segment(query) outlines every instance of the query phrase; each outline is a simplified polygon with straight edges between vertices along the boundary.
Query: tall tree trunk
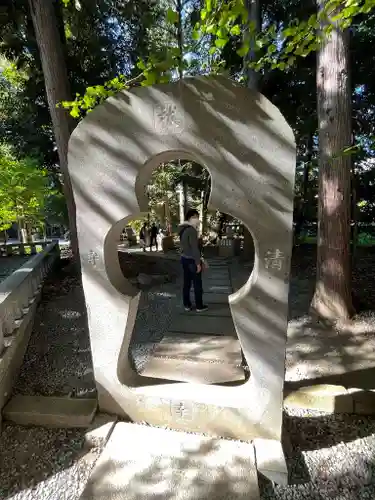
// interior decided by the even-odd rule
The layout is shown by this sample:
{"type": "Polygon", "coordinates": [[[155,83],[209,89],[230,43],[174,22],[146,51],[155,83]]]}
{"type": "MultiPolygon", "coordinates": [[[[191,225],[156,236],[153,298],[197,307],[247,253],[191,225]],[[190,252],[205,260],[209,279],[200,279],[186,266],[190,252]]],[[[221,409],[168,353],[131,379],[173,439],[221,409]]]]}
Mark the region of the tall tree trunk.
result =
{"type": "Polygon", "coordinates": [[[184,223],[185,218],[186,208],[186,200],[185,196],[186,192],[184,188],[183,182],[181,182],[178,187],[179,203],[179,214],[180,224],[184,223]]]}
{"type": "Polygon", "coordinates": [[[310,133],[308,136],[306,146],[306,160],[304,164],[302,192],[301,205],[298,216],[296,221],[296,225],[294,235],[294,241],[297,245],[304,224],[306,220],[307,209],[309,204],[308,193],[310,171],[311,171],[313,152],[313,134],[310,133]]]}
{"type": "Polygon", "coordinates": [[[350,252],[350,184],[351,162],[350,156],[342,154],[345,147],[350,146],[352,141],[351,120],[351,87],[349,81],[349,33],[334,28],[331,35],[324,40],[317,56],[317,77],[319,136],[319,188],[317,266],[316,286],[312,304],[312,311],[320,317],[331,322],[347,320],[354,312],[351,295],[350,252]]]}
{"type": "MultiPolygon", "coordinates": [[[[255,44],[256,36],[260,29],[261,19],[260,0],[245,0],[245,4],[248,11],[248,22],[253,24],[255,27],[255,31],[250,31],[249,26],[245,27],[244,34],[244,39],[249,38],[250,44],[250,49],[248,53],[244,58],[244,75],[246,79],[247,87],[254,90],[258,90],[259,86],[259,73],[249,67],[249,63],[255,59],[255,50],[256,46],[255,44]]],[[[254,246],[253,240],[251,234],[245,226],[244,228],[243,258],[246,260],[253,258],[254,246]]]]}
{"type": "Polygon", "coordinates": [[[179,79],[183,79],[183,66],[184,46],[183,27],[182,23],[183,23],[182,17],[183,13],[183,9],[182,0],[176,0],[176,9],[178,14],[177,33],[177,39],[179,51],[179,56],[178,71],[179,79]]]}
{"type": "Polygon", "coordinates": [[[37,0],[29,0],[29,4],[44,75],[46,93],[59,157],[61,171],[64,179],[63,188],[66,199],[68,210],[72,249],[76,259],[78,255],[78,245],[75,206],[70,178],[67,166],[68,141],[74,126],[74,122],[70,117],[67,110],[56,106],[59,102],[72,99],[65,60],[53,1],[37,0]]]}
{"type": "Polygon", "coordinates": [[[351,218],[353,222],[353,225],[351,233],[351,238],[352,242],[351,249],[351,271],[353,272],[357,254],[358,240],[358,232],[359,212],[359,208],[357,202],[357,196],[358,182],[356,174],[354,165],[353,164],[351,173],[352,175],[352,203],[351,207],[352,209],[351,214],[351,218]]]}
{"type": "Polygon", "coordinates": [[[244,58],[244,75],[246,78],[248,88],[256,90],[259,86],[259,78],[260,74],[248,66],[250,63],[255,60],[256,54],[255,52],[256,48],[256,37],[260,30],[261,26],[261,15],[260,0],[245,0],[244,2],[248,12],[248,21],[249,25],[244,29],[244,39],[249,39],[250,45],[250,49],[244,58]],[[249,27],[250,23],[255,27],[255,31],[250,31],[249,27]]]}
{"type": "Polygon", "coordinates": [[[211,179],[207,178],[205,183],[204,188],[202,191],[202,209],[201,226],[201,230],[202,234],[206,233],[207,229],[208,204],[210,191],[210,180],[211,179]]]}
{"type": "Polygon", "coordinates": [[[186,180],[183,180],[182,183],[183,199],[183,203],[184,215],[185,215],[188,209],[188,202],[189,198],[188,187],[186,180]]]}

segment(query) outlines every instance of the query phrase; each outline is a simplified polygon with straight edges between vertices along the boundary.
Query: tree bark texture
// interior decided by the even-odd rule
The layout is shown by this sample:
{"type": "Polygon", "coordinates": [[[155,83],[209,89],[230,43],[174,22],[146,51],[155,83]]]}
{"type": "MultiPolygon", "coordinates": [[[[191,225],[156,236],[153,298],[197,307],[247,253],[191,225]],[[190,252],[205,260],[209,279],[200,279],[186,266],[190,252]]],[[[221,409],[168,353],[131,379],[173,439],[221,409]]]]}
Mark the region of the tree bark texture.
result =
{"type": "Polygon", "coordinates": [[[321,318],[333,322],[348,319],[353,313],[351,294],[350,246],[351,161],[350,156],[342,154],[344,149],[351,145],[352,138],[351,121],[351,87],[349,81],[349,40],[348,33],[334,29],[331,35],[324,40],[317,58],[317,77],[319,136],[319,183],[317,265],[316,286],[311,310],[321,318]]]}
{"type": "Polygon", "coordinates": [[[67,110],[57,106],[61,101],[72,100],[66,64],[53,1],[37,0],[29,0],[29,5],[40,56],[44,76],[46,93],[60,162],[60,168],[63,175],[63,188],[68,210],[72,250],[77,259],[79,255],[76,222],[76,213],[72,187],[67,165],[68,143],[70,135],[74,128],[74,122],[67,110]]]}
{"type": "Polygon", "coordinates": [[[260,73],[248,67],[248,64],[254,60],[256,56],[255,52],[256,46],[256,37],[260,30],[261,26],[261,17],[260,0],[246,0],[244,2],[248,12],[248,21],[255,26],[255,31],[250,31],[249,27],[245,28],[244,36],[245,40],[248,36],[250,39],[250,49],[248,53],[244,59],[244,72],[247,82],[247,87],[253,89],[257,89],[259,85],[259,79],[260,73]]]}
{"type": "MultiPolygon", "coordinates": [[[[244,38],[250,37],[250,49],[248,53],[244,58],[244,75],[246,78],[246,84],[248,88],[255,90],[259,90],[259,73],[248,66],[255,58],[255,50],[256,46],[255,43],[257,34],[260,30],[261,22],[260,0],[245,0],[245,5],[248,11],[248,22],[253,23],[255,27],[255,31],[251,32],[247,26],[244,32],[244,38]]],[[[244,226],[243,260],[251,260],[254,256],[254,244],[252,236],[248,229],[244,226]]]]}
{"type": "Polygon", "coordinates": [[[185,221],[186,209],[186,190],[183,182],[181,182],[178,187],[179,203],[179,214],[180,224],[181,224],[185,221]]]}
{"type": "Polygon", "coordinates": [[[306,156],[303,169],[303,179],[302,192],[299,210],[296,218],[296,222],[294,234],[294,245],[298,244],[303,227],[306,222],[307,211],[309,204],[310,200],[308,195],[309,191],[309,187],[310,173],[312,165],[313,153],[313,136],[311,132],[307,137],[306,148],[306,156]]]}

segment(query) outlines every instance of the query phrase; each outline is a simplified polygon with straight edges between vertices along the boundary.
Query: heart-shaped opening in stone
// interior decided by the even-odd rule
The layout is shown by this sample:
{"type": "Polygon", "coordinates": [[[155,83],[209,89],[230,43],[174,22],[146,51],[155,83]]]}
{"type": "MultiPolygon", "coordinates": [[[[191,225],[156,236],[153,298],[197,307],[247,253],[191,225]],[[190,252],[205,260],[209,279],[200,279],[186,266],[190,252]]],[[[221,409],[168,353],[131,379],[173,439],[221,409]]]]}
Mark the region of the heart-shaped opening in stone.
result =
{"type": "Polygon", "coordinates": [[[148,201],[148,213],[136,219],[128,220],[120,235],[119,254],[120,267],[126,279],[141,291],[139,306],[129,346],[129,355],[132,367],[140,376],[158,379],[205,384],[240,384],[249,378],[250,372],[237,335],[230,308],[229,296],[241,288],[247,281],[253,268],[254,250],[253,240],[241,221],[210,207],[211,177],[208,170],[195,162],[181,158],[164,163],[154,169],[145,190],[148,201]],[[188,256],[199,249],[203,258],[203,269],[201,273],[190,272],[188,266],[182,264],[190,259],[181,259],[184,250],[180,240],[186,230],[184,242],[188,256]],[[196,219],[198,224],[195,229],[186,219],[185,214],[193,208],[197,210],[196,219]],[[189,233],[197,237],[196,246],[191,248],[189,233]],[[202,299],[195,296],[195,284],[198,295],[202,284],[202,299]],[[199,301],[207,307],[199,308],[199,301]]]}

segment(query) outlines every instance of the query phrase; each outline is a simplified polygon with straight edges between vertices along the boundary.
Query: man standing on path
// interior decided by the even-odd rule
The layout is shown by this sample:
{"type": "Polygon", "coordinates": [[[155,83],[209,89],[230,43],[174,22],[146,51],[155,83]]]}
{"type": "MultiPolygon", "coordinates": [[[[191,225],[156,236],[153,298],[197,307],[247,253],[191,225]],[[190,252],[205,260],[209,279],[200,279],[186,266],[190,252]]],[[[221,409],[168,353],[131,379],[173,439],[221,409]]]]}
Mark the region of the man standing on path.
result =
{"type": "Polygon", "coordinates": [[[157,242],[158,229],[155,223],[152,223],[152,225],[150,229],[150,251],[152,251],[152,246],[155,245],[156,249],[157,252],[158,250],[158,240],[157,242]]]}
{"type": "Polygon", "coordinates": [[[181,261],[183,269],[183,303],[186,311],[192,311],[192,306],[190,296],[191,285],[193,284],[194,290],[196,311],[201,312],[207,310],[207,306],[203,304],[202,266],[202,259],[198,236],[198,228],[200,223],[199,218],[199,214],[197,210],[192,209],[187,212],[185,222],[179,228],[179,232],[181,251],[181,261]]]}
{"type": "Polygon", "coordinates": [[[146,239],[147,227],[145,222],[140,229],[139,238],[139,242],[141,247],[144,253],[146,250],[146,239]]]}

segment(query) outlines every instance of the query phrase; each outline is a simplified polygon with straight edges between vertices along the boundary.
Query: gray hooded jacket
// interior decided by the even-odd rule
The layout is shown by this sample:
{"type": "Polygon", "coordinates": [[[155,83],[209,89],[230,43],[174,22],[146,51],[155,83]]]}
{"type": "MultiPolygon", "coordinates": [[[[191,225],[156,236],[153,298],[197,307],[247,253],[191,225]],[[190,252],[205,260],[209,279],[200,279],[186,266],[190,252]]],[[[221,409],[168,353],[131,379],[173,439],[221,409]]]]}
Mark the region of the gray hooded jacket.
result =
{"type": "Polygon", "coordinates": [[[179,226],[179,230],[178,233],[180,237],[180,241],[181,251],[182,256],[188,258],[193,259],[198,266],[201,262],[201,253],[199,245],[198,234],[196,229],[191,225],[187,221],[179,226]]]}

